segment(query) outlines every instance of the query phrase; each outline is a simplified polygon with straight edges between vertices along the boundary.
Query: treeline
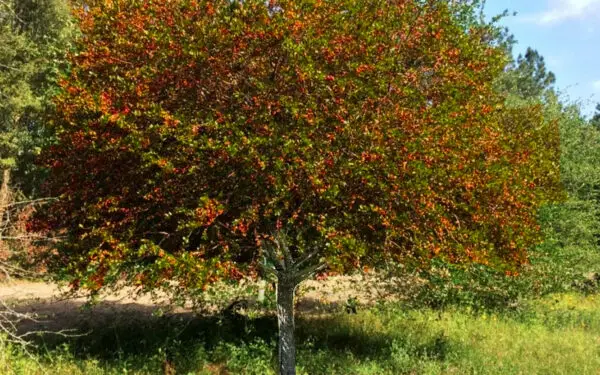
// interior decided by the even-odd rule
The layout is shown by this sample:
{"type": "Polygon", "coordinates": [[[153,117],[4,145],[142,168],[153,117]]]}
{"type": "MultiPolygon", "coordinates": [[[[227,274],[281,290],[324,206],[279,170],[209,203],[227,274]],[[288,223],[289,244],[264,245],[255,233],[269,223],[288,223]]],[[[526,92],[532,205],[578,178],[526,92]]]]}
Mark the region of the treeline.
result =
{"type": "Polygon", "coordinates": [[[27,275],[31,264],[35,264],[36,243],[40,236],[26,232],[26,221],[35,208],[47,200],[40,190],[46,172],[35,163],[41,148],[53,142],[53,134],[47,127],[49,113],[52,109],[52,98],[57,91],[59,78],[67,69],[66,59],[76,28],[73,22],[68,2],[61,0],[2,0],[0,4],[0,167],[2,178],[0,189],[0,276],[27,275]]]}

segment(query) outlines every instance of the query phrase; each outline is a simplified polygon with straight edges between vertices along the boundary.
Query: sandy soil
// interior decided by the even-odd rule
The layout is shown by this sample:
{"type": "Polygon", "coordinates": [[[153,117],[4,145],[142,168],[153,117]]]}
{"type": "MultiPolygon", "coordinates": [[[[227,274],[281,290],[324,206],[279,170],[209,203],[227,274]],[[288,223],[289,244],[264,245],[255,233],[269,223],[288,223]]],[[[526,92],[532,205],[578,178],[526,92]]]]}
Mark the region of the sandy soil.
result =
{"type": "MultiPolygon", "coordinates": [[[[348,299],[355,298],[362,304],[370,304],[383,297],[386,291],[383,283],[374,278],[357,275],[355,276],[342,276],[330,277],[324,280],[310,280],[303,282],[297,291],[297,306],[301,311],[309,309],[309,305],[334,305],[345,304],[348,299]]],[[[0,300],[8,302],[14,305],[26,305],[32,302],[43,302],[49,304],[54,304],[66,301],[84,303],[88,300],[82,295],[68,295],[66,288],[59,288],[56,284],[40,282],[18,281],[0,283],[0,300]]],[[[100,296],[100,301],[109,303],[125,305],[133,303],[148,306],[163,306],[168,303],[166,298],[160,298],[154,299],[149,296],[134,297],[129,289],[115,294],[105,293],[100,296]]]]}
{"type": "Polygon", "coordinates": [[[81,323],[97,325],[107,324],[117,316],[125,314],[151,317],[160,307],[166,307],[166,301],[154,301],[149,297],[133,298],[125,291],[118,294],[103,294],[98,302],[90,306],[87,298],[81,295],[69,295],[66,290],[60,288],[54,284],[38,282],[14,281],[0,284],[0,299],[9,307],[20,313],[31,315],[34,319],[23,319],[16,325],[21,333],[33,331],[46,331],[53,332],[65,330],[81,326],[81,323]]]}
{"type": "MultiPolygon", "coordinates": [[[[72,327],[78,323],[97,325],[108,324],[119,316],[153,317],[159,309],[171,314],[182,314],[189,315],[192,311],[188,308],[171,308],[166,297],[153,299],[149,296],[133,297],[130,290],[124,290],[117,294],[103,294],[94,305],[87,305],[88,300],[83,296],[66,295],[67,290],[62,290],[53,283],[15,281],[0,284],[0,299],[20,313],[35,314],[36,321],[22,321],[19,325],[19,331],[24,332],[35,330],[56,331],[72,327]]],[[[383,285],[374,278],[359,276],[332,277],[319,281],[312,280],[304,282],[298,290],[296,307],[298,314],[320,314],[343,309],[350,299],[362,304],[371,304],[382,298],[387,298],[383,285]]],[[[254,296],[247,296],[251,301],[254,296]]]]}
{"type": "Polygon", "coordinates": [[[7,282],[0,284],[0,299],[7,301],[22,301],[34,299],[51,299],[59,294],[59,290],[56,285],[39,282],[15,281],[11,282],[7,282]]]}

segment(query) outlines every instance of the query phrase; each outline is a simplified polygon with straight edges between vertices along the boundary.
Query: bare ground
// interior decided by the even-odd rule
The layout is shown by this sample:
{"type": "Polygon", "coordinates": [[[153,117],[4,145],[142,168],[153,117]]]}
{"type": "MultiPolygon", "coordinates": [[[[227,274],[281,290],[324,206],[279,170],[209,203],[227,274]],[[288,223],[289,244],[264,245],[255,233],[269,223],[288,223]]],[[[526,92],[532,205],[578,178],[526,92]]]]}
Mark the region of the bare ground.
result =
{"type": "MultiPolygon", "coordinates": [[[[96,303],[90,304],[88,299],[81,295],[69,295],[67,290],[59,288],[56,284],[39,282],[14,281],[0,284],[0,299],[19,312],[36,315],[36,320],[24,321],[19,324],[19,332],[44,331],[53,332],[74,329],[79,330],[83,327],[96,327],[110,324],[121,317],[129,317],[134,316],[139,319],[153,318],[158,311],[165,311],[170,314],[193,316],[191,308],[170,306],[167,297],[134,296],[131,290],[126,289],[117,294],[102,294],[96,303]]],[[[297,291],[296,309],[299,315],[310,315],[326,313],[343,309],[349,302],[364,305],[370,305],[383,298],[391,298],[386,293],[385,283],[374,277],[358,275],[331,277],[321,281],[310,280],[303,283],[297,291]]]]}
{"type": "Polygon", "coordinates": [[[20,333],[35,331],[54,332],[74,330],[78,330],[83,326],[101,326],[109,323],[121,315],[137,315],[141,317],[149,317],[161,307],[166,307],[166,300],[153,301],[149,296],[134,298],[127,291],[116,294],[103,294],[97,303],[90,304],[88,298],[82,295],[69,294],[68,290],[59,287],[55,284],[40,282],[14,281],[14,282],[0,284],[0,299],[17,312],[30,315],[34,318],[22,320],[18,325],[20,333]]]}

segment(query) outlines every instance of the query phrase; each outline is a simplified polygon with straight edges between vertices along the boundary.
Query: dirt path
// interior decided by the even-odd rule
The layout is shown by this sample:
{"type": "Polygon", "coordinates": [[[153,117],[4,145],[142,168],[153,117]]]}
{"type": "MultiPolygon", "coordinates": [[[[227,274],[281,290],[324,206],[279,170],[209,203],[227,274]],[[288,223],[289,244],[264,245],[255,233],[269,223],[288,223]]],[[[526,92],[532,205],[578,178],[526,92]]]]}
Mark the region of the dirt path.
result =
{"type": "MultiPolygon", "coordinates": [[[[193,316],[191,309],[170,306],[166,297],[154,299],[149,296],[134,297],[132,291],[124,290],[117,294],[102,294],[97,303],[90,306],[85,304],[89,300],[83,296],[69,296],[54,283],[14,281],[16,282],[0,284],[0,299],[19,312],[33,314],[37,317],[37,321],[22,321],[18,329],[25,332],[34,330],[55,331],[72,328],[76,326],[93,326],[110,324],[120,317],[140,319],[151,319],[159,311],[164,311],[170,314],[183,314],[187,316],[193,316]]],[[[298,314],[320,314],[343,309],[349,301],[365,304],[371,304],[382,298],[383,288],[378,283],[360,276],[333,277],[319,281],[307,281],[298,289],[296,307],[298,314]]],[[[253,296],[239,295],[230,299],[253,296]]],[[[229,302],[225,301],[219,306],[224,307],[229,302]]]]}
{"type": "Polygon", "coordinates": [[[17,323],[19,333],[36,332],[71,332],[80,333],[96,327],[109,326],[123,320],[143,320],[152,319],[160,309],[179,314],[184,313],[191,316],[190,311],[185,309],[171,309],[165,298],[154,300],[149,296],[133,297],[131,291],[125,290],[115,294],[102,294],[96,303],[90,305],[88,298],[82,295],[68,295],[66,288],[60,288],[55,284],[40,282],[15,281],[0,284],[0,300],[15,311],[32,316],[34,319],[23,319],[17,323]]]}
{"type": "MultiPolygon", "coordinates": [[[[351,299],[357,299],[363,304],[369,304],[381,298],[385,288],[382,287],[382,283],[376,281],[372,278],[368,278],[359,275],[355,276],[345,276],[331,277],[319,281],[313,280],[305,281],[297,291],[298,306],[300,310],[306,310],[301,307],[313,304],[342,304],[351,299]]],[[[65,301],[85,303],[86,299],[83,295],[66,297],[66,288],[60,288],[55,284],[42,282],[14,281],[12,282],[0,283],[0,300],[6,301],[12,304],[22,305],[34,302],[42,302],[50,304],[59,303],[65,301]]],[[[103,302],[126,305],[134,303],[139,305],[152,306],[164,306],[167,302],[166,298],[153,299],[149,296],[133,296],[132,290],[125,290],[116,294],[104,293],[99,298],[103,302]]]]}
{"type": "Polygon", "coordinates": [[[59,295],[59,290],[57,286],[53,284],[40,282],[14,281],[12,282],[0,283],[0,299],[7,301],[22,301],[36,299],[52,299],[59,295]]]}
{"type": "MultiPolygon", "coordinates": [[[[6,283],[0,283],[0,299],[15,305],[26,305],[32,302],[43,302],[51,304],[66,301],[86,303],[87,299],[84,295],[67,295],[68,289],[60,287],[56,284],[44,282],[14,281],[6,283]]],[[[102,293],[100,297],[100,301],[122,304],[136,303],[149,306],[162,304],[160,300],[158,302],[153,300],[149,296],[144,296],[133,298],[130,290],[126,290],[115,294],[107,293],[102,293]]]]}

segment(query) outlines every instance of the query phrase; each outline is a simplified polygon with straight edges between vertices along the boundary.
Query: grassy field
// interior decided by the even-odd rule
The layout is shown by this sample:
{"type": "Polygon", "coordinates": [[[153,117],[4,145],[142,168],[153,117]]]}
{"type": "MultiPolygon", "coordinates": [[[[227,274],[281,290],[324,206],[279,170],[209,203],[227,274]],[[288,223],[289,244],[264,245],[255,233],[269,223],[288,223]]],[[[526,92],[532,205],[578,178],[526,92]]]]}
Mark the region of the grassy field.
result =
{"type": "MultiPolygon", "coordinates": [[[[552,296],[523,305],[514,311],[501,313],[475,313],[462,309],[442,311],[405,309],[398,305],[389,305],[360,310],[357,315],[343,313],[297,317],[299,374],[600,374],[600,295],[586,296],[567,294],[552,296]]],[[[92,321],[73,322],[73,326],[91,333],[78,337],[37,337],[38,348],[28,354],[17,348],[5,345],[0,349],[0,374],[55,374],[59,375],[96,374],[163,374],[165,364],[175,369],[177,374],[274,374],[276,331],[275,321],[271,317],[219,316],[195,318],[189,313],[159,317],[131,311],[114,314],[109,320],[96,324],[92,321]]]]}

